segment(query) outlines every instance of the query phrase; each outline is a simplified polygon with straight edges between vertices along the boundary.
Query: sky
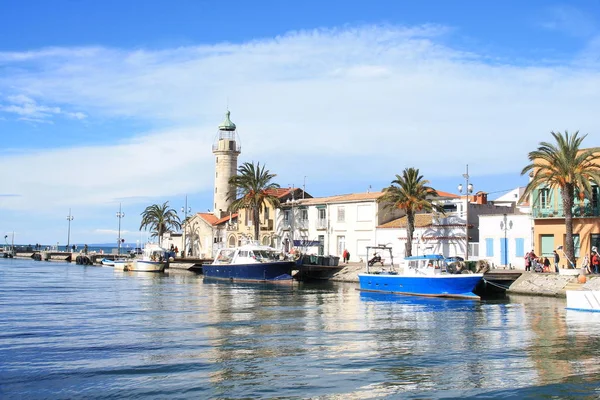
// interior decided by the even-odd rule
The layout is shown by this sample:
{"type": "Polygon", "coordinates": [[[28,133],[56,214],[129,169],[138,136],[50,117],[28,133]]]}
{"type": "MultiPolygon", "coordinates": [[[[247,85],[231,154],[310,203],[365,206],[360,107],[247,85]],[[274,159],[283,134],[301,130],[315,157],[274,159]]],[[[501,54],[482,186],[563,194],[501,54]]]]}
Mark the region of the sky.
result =
{"type": "Polygon", "coordinates": [[[475,191],[486,191],[491,199],[528,182],[520,173],[528,162],[527,155],[543,141],[552,141],[551,131],[587,133],[584,147],[600,146],[598,110],[600,103],[600,8],[599,2],[504,1],[500,2],[425,0],[418,1],[372,0],[233,1],[91,0],[0,0],[0,231],[19,244],[116,243],[119,231],[126,242],[146,241],[147,234],[138,232],[144,208],[167,201],[181,216],[185,203],[192,212],[213,211],[214,159],[211,148],[227,108],[237,126],[242,150],[239,161],[264,163],[282,187],[302,187],[314,197],[381,190],[406,168],[416,167],[435,189],[456,193],[467,168],[475,191]],[[120,206],[124,217],[116,218],[120,206]]]}

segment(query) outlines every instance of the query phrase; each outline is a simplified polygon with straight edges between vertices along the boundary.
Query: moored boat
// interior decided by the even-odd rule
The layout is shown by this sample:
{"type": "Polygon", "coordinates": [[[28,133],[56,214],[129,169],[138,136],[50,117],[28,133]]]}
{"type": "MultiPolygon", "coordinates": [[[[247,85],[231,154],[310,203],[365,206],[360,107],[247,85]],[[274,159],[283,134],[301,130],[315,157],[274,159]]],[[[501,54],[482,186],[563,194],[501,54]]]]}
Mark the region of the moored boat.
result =
{"type": "Polygon", "coordinates": [[[225,279],[234,281],[285,282],[292,280],[292,270],[296,265],[296,261],[280,260],[277,251],[271,247],[254,244],[248,244],[235,248],[223,248],[218,251],[212,264],[202,264],[203,275],[208,278],[217,279],[225,279]]]}
{"type": "Polygon", "coordinates": [[[449,272],[442,255],[426,255],[406,257],[402,270],[394,268],[391,248],[384,246],[376,247],[367,247],[367,260],[370,249],[376,252],[389,251],[391,264],[389,268],[375,268],[367,261],[366,272],[358,274],[360,291],[367,291],[432,297],[464,298],[475,299],[481,298],[472,292],[482,279],[484,274],[465,273],[459,274],[449,272]]]}
{"type": "Polygon", "coordinates": [[[594,290],[566,290],[567,309],[570,310],[600,312],[600,291],[594,290]]]}
{"type": "Polygon", "coordinates": [[[162,272],[165,270],[168,260],[166,257],[166,250],[155,244],[148,244],[144,247],[142,256],[140,258],[124,259],[115,260],[114,267],[116,271],[122,270],[125,271],[150,272],[162,272]]]}

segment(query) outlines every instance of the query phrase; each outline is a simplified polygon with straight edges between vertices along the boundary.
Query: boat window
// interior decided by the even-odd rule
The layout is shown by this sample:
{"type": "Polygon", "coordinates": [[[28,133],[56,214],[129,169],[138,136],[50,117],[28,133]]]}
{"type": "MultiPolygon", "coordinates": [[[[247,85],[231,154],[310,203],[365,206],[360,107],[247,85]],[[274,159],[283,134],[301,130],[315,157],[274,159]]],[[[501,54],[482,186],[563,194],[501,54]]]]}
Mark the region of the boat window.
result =
{"type": "Polygon", "coordinates": [[[234,254],[234,250],[232,249],[223,249],[219,254],[217,260],[221,263],[225,264],[227,263],[231,263],[234,254]]]}
{"type": "Polygon", "coordinates": [[[249,252],[245,250],[241,250],[239,253],[239,256],[242,257],[247,257],[249,256],[249,252]]]}

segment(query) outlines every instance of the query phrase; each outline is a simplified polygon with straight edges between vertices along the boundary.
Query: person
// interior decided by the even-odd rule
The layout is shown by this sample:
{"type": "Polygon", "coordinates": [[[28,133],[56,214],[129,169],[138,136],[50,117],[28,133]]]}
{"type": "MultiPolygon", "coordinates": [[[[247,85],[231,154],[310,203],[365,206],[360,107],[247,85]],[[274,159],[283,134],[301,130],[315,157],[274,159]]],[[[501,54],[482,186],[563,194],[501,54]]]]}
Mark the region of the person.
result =
{"type": "Polygon", "coordinates": [[[525,271],[531,271],[531,265],[530,252],[527,252],[525,256],[525,271]]]}
{"type": "Polygon", "coordinates": [[[549,257],[545,257],[543,261],[544,268],[544,272],[550,272],[550,266],[551,264],[549,259],[547,258],[549,257]]]}
{"type": "Polygon", "coordinates": [[[175,251],[174,250],[174,246],[175,245],[171,244],[170,249],[171,252],[175,251]]]}
{"type": "Polygon", "coordinates": [[[72,252],[75,252],[76,248],[76,247],[73,243],[72,248],[72,252]]]}
{"type": "Polygon", "coordinates": [[[348,262],[349,258],[349,253],[347,249],[344,249],[343,254],[343,262],[346,263],[348,262]]]}
{"type": "Polygon", "coordinates": [[[600,273],[600,258],[597,252],[595,252],[592,257],[592,270],[594,274],[596,274],[600,273]]]}
{"type": "Polygon", "coordinates": [[[590,274],[591,273],[590,269],[590,265],[589,256],[586,254],[583,259],[582,264],[581,273],[584,275],[590,274]]]}
{"type": "Polygon", "coordinates": [[[84,246],[84,251],[83,249],[84,254],[87,254],[88,252],[88,246],[86,243],[84,246]]]}
{"type": "Polygon", "coordinates": [[[178,246],[175,246],[174,250],[175,254],[175,258],[177,256],[178,252],[178,246]]]}
{"type": "Polygon", "coordinates": [[[555,273],[559,273],[559,264],[560,258],[556,250],[553,250],[554,256],[555,273]]]}

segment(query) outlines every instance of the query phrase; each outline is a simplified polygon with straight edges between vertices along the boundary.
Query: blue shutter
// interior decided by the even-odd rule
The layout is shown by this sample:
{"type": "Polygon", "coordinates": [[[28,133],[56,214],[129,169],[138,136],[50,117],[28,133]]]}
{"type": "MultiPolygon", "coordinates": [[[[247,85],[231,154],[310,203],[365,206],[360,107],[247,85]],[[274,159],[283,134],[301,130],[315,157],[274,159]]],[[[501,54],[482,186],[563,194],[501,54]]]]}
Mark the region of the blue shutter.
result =
{"type": "Polygon", "coordinates": [[[518,257],[523,257],[525,256],[524,245],[524,238],[516,238],[515,241],[515,250],[516,254],[514,254],[518,257]]]}
{"type": "Polygon", "coordinates": [[[507,239],[503,238],[500,238],[500,251],[501,261],[501,265],[508,265],[507,239]]]}
{"type": "Polygon", "coordinates": [[[494,256],[493,247],[493,239],[491,238],[487,238],[486,241],[486,257],[492,257],[494,256]]]}

